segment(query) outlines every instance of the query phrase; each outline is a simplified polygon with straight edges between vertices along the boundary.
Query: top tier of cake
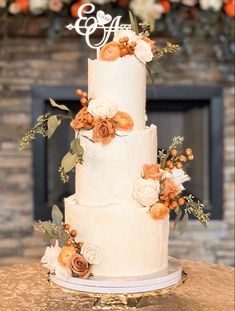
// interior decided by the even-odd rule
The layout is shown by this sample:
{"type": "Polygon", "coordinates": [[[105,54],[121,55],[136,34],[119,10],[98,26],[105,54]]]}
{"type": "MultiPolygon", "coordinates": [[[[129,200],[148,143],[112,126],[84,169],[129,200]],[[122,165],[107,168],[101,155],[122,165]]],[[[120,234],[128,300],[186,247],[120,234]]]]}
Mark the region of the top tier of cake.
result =
{"type": "Polygon", "coordinates": [[[119,58],[115,61],[89,60],[88,63],[88,89],[89,97],[97,99],[100,98],[104,98],[117,105],[117,110],[126,112],[131,116],[134,122],[133,130],[141,130],[145,128],[145,119],[146,111],[145,113],[146,93],[146,66],[134,56],[125,56],[127,57],[119,58]]]}

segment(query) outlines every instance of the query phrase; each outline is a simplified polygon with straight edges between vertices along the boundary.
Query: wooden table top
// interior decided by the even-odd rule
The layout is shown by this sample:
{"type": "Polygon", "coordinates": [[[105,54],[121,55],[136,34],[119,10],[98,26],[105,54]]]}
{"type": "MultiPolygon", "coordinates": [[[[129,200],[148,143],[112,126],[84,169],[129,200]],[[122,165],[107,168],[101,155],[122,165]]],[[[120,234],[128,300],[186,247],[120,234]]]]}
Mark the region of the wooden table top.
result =
{"type": "MultiPolygon", "coordinates": [[[[189,277],[184,284],[165,294],[149,298],[147,306],[143,307],[139,304],[140,308],[136,309],[142,311],[234,311],[234,268],[200,262],[186,261],[182,261],[183,268],[189,277]]],[[[69,293],[57,288],[52,287],[48,282],[47,270],[42,267],[40,263],[25,265],[17,265],[0,269],[0,311],[11,311],[74,311],[92,310],[94,304],[95,298],[73,293],[69,293]]],[[[115,307],[111,310],[124,310],[124,308],[115,307]]],[[[129,308],[128,310],[136,310],[129,308]]]]}

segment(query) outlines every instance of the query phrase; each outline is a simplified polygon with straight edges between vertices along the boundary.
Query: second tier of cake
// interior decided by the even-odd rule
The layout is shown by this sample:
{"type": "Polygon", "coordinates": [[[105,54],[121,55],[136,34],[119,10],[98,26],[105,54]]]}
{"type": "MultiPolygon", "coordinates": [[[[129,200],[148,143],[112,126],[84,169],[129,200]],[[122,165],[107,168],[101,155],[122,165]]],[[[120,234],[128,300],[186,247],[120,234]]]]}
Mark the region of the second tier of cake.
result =
{"type": "Polygon", "coordinates": [[[157,147],[156,126],[152,125],[144,130],[134,131],[127,133],[121,133],[122,137],[117,136],[108,145],[96,144],[85,138],[81,132],[81,142],[84,149],[84,161],[83,165],[77,165],[76,172],[76,194],[79,204],[86,206],[102,206],[110,204],[119,204],[121,208],[132,207],[140,207],[139,203],[132,196],[134,185],[137,179],[141,177],[142,170],[144,164],[156,163],[157,153],[157,147]]]}

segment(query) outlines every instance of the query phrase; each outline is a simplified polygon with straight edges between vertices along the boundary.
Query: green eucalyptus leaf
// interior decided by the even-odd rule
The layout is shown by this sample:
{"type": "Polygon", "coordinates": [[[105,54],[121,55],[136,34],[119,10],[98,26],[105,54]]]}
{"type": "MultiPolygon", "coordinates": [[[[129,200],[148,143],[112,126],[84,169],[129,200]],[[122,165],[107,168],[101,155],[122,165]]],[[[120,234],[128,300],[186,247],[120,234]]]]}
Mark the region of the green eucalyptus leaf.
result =
{"type": "Polygon", "coordinates": [[[48,139],[51,138],[54,133],[59,125],[61,124],[61,120],[57,118],[59,117],[56,116],[51,116],[48,120],[48,139]]]}
{"type": "Polygon", "coordinates": [[[62,222],[63,218],[63,214],[62,213],[57,205],[53,205],[52,210],[52,220],[55,225],[60,226],[62,222]]]}
{"type": "Polygon", "coordinates": [[[43,235],[43,242],[45,242],[47,246],[51,245],[51,241],[52,239],[51,235],[47,232],[46,231],[43,235]]]}
{"type": "Polygon", "coordinates": [[[182,235],[185,231],[188,225],[188,220],[189,218],[187,210],[183,211],[185,212],[181,223],[181,227],[180,229],[182,235]]]}
{"type": "Polygon", "coordinates": [[[84,150],[80,143],[80,139],[79,138],[75,138],[71,143],[71,149],[73,153],[78,154],[76,155],[80,157],[83,156],[84,152],[84,150]]]}
{"type": "Polygon", "coordinates": [[[131,24],[132,31],[134,31],[138,36],[139,34],[139,26],[136,18],[132,12],[130,10],[129,12],[129,16],[131,24]]]}
{"type": "Polygon", "coordinates": [[[69,236],[67,232],[63,231],[61,231],[61,234],[58,240],[59,242],[59,246],[62,247],[66,245],[66,242],[69,238],[69,236]]]}
{"type": "Polygon", "coordinates": [[[150,62],[149,62],[148,66],[149,64],[149,68],[152,74],[164,74],[165,72],[165,71],[157,59],[158,58],[152,58],[154,59],[150,62]]]}
{"type": "Polygon", "coordinates": [[[67,107],[68,106],[58,104],[52,99],[51,98],[49,99],[52,106],[58,108],[62,110],[69,111],[71,110],[67,107]]]}
{"type": "Polygon", "coordinates": [[[61,165],[62,169],[63,167],[64,173],[67,173],[73,169],[79,161],[78,155],[76,153],[72,154],[73,153],[69,152],[67,153],[66,153],[62,160],[61,165]]]}
{"type": "Polygon", "coordinates": [[[56,238],[58,237],[58,233],[56,232],[55,231],[52,223],[45,221],[44,223],[43,221],[43,226],[46,231],[51,237],[52,238],[56,238]]]}

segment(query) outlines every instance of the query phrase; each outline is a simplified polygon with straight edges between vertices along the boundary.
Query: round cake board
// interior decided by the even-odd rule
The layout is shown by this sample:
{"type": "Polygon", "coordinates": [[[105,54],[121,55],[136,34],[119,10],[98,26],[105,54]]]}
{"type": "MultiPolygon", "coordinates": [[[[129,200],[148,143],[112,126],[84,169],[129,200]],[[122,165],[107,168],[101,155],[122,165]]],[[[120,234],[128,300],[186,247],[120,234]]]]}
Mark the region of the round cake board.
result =
{"type": "Polygon", "coordinates": [[[169,257],[168,262],[168,267],[161,271],[153,274],[141,276],[133,277],[111,278],[103,277],[99,277],[93,276],[88,279],[83,279],[71,277],[67,280],[62,280],[53,275],[50,275],[50,281],[55,284],[66,289],[82,292],[88,293],[105,294],[130,294],[143,293],[152,291],[161,290],[174,287],[181,283],[182,273],[182,267],[179,261],[174,258],[169,257]]]}

